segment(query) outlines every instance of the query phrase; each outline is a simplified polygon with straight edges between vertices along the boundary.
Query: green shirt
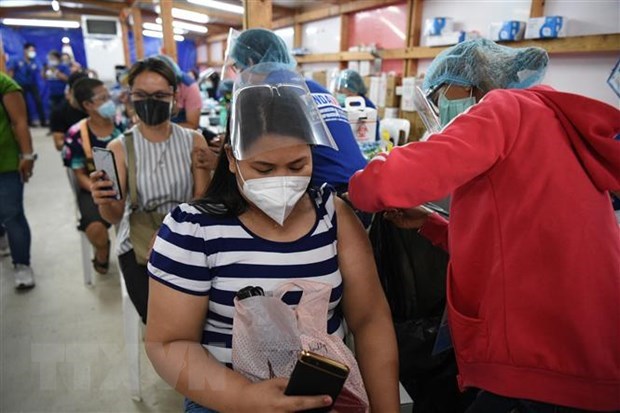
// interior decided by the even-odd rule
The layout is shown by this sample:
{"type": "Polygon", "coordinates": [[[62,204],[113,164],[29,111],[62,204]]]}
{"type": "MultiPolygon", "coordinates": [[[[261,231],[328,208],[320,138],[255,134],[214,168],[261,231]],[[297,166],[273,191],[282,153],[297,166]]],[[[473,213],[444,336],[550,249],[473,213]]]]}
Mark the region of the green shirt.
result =
{"type": "Polygon", "coordinates": [[[5,95],[9,93],[22,90],[20,86],[11,78],[3,72],[0,72],[0,104],[0,131],[0,173],[5,172],[17,171],[19,164],[19,157],[20,151],[19,146],[15,138],[8,114],[1,99],[5,95]]]}

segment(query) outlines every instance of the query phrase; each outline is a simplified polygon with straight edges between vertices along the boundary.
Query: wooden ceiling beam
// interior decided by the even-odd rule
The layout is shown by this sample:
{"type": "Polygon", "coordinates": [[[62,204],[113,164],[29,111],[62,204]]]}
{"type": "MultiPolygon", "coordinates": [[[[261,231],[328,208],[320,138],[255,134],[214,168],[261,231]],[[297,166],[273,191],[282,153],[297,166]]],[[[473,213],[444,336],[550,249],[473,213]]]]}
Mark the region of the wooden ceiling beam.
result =
{"type": "Polygon", "coordinates": [[[351,13],[379,7],[383,7],[402,2],[402,0],[357,0],[336,4],[332,4],[319,8],[297,13],[292,18],[288,17],[276,20],[272,23],[272,29],[276,29],[293,25],[299,23],[304,23],[328,18],[338,16],[342,14],[351,13]]]}

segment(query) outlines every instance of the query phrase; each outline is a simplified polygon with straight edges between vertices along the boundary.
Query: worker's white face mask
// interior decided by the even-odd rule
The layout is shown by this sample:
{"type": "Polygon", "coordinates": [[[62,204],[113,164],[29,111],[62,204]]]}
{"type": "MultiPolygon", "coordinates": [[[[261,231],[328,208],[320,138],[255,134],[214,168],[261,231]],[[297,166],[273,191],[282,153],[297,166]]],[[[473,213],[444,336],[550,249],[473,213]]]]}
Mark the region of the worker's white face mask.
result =
{"type": "Polygon", "coordinates": [[[237,168],[240,178],[243,183],[241,190],[247,199],[273,220],[282,226],[284,222],[290,214],[297,203],[306,191],[311,179],[309,176],[278,176],[245,180],[242,176],[240,170],[238,163],[237,168]]]}

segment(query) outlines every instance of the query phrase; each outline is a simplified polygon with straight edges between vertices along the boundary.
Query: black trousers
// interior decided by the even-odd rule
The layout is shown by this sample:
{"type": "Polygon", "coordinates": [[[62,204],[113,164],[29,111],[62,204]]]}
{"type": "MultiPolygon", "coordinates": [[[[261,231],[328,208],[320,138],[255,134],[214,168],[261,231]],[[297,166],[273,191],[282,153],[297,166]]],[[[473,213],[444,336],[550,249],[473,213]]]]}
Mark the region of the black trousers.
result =
{"type": "MultiPolygon", "coordinates": [[[[36,84],[30,85],[20,85],[22,88],[25,100],[27,101],[27,95],[30,94],[35,103],[36,108],[39,120],[41,127],[47,123],[44,110],[40,94],[38,88],[36,84]]],[[[31,125],[32,123],[32,114],[27,110],[28,124],[31,125]]]]}
{"type": "Polygon", "coordinates": [[[146,324],[147,317],[148,297],[148,287],[149,279],[146,266],[137,263],[133,249],[118,257],[123,277],[128,294],[130,298],[141,318],[142,322],[146,324]]]}
{"type": "Polygon", "coordinates": [[[561,406],[521,399],[517,399],[500,396],[486,391],[481,391],[478,395],[476,399],[465,413],[595,413],[585,410],[561,406]]]}

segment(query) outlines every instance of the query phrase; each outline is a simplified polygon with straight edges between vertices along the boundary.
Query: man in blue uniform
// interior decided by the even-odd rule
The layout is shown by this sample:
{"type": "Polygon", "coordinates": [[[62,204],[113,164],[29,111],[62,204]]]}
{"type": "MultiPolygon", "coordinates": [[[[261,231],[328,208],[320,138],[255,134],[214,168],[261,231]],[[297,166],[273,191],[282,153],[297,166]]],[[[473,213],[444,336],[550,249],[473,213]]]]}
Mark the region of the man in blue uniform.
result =
{"type": "MultiPolygon", "coordinates": [[[[34,45],[27,42],[24,46],[23,58],[10,61],[8,67],[8,73],[19,85],[22,89],[25,99],[27,99],[27,94],[31,96],[35,104],[41,126],[47,126],[47,123],[37,82],[38,74],[41,70],[39,64],[35,61],[36,55],[36,50],[34,45]]],[[[28,110],[28,125],[33,126],[32,114],[28,110]]]]}

